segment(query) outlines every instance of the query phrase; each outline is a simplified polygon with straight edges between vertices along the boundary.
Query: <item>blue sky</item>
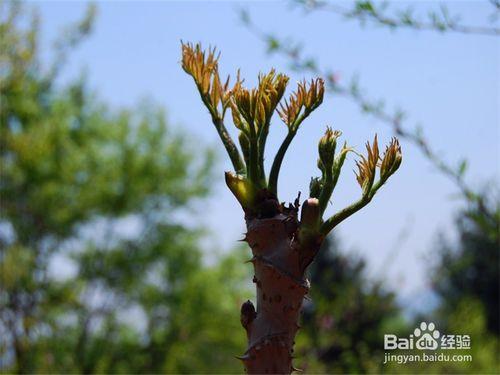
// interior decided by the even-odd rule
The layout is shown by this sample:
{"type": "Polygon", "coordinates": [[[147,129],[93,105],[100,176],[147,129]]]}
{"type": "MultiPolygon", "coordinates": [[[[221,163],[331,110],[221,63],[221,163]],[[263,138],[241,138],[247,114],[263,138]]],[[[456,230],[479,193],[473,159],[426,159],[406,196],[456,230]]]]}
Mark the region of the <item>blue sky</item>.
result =
{"type": "MultiPolygon", "coordinates": [[[[499,144],[498,122],[499,44],[494,37],[400,30],[396,32],[374,27],[360,28],[358,24],[324,12],[307,14],[285,2],[184,2],[98,2],[98,16],[94,33],[72,56],[63,74],[63,81],[86,71],[93,89],[105,100],[116,107],[130,106],[147,97],[166,107],[170,122],[192,134],[194,142],[215,146],[220,150],[219,179],[208,207],[199,212],[200,220],[211,228],[210,246],[229,249],[245,229],[239,206],[223,185],[223,171],[231,169],[206,111],[202,106],[192,81],[180,68],[180,40],[216,45],[222,52],[221,72],[233,74],[239,68],[248,85],[253,84],[259,71],[266,71],[273,67],[290,75],[292,87],[302,76],[289,70],[286,59],[267,55],[263,44],[240,23],[238,9],[245,8],[260,29],[302,42],[307,55],[317,57],[321,67],[332,67],[344,80],[357,73],[361,84],[372,97],[386,99],[388,108],[399,106],[409,111],[410,124],[420,123],[432,145],[445,159],[457,164],[463,156],[470,163],[466,179],[476,187],[498,178],[499,144]]],[[[453,216],[461,206],[455,187],[423,158],[415,147],[403,141],[404,162],[400,170],[378,194],[369,207],[342,224],[335,231],[340,235],[344,249],[365,256],[372,276],[386,278],[388,286],[397,289],[403,298],[417,300],[428,287],[430,266],[438,232],[453,236],[453,216]]],[[[310,177],[316,175],[317,142],[327,125],[342,130],[344,139],[361,151],[365,142],[377,132],[382,143],[387,143],[392,134],[385,125],[361,114],[353,103],[344,98],[328,96],[323,104],[302,127],[285,160],[280,181],[280,199],[292,201],[299,190],[306,194],[310,177]]],[[[42,44],[45,57],[50,56],[51,42],[65,25],[80,18],[85,10],[85,2],[33,2],[42,15],[42,44]]],[[[352,171],[352,158],[345,168],[328,213],[332,213],[357,198],[360,192],[352,171]]],[[[449,4],[450,11],[462,14],[464,23],[483,24],[491,8],[486,2],[454,2],[449,4]]],[[[276,117],[271,130],[267,158],[271,160],[285,133],[285,127],[276,117]]],[[[438,6],[436,2],[413,4],[417,11],[438,6]]]]}

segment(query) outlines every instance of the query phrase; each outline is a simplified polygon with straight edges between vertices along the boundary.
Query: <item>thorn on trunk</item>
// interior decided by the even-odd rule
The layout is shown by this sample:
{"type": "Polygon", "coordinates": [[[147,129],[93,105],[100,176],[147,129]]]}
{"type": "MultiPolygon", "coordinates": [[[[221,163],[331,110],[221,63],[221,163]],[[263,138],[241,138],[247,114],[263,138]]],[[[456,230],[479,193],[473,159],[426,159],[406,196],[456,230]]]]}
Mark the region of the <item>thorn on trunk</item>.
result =
{"type": "Polygon", "coordinates": [[[257,315],[255,308],[253,304],[250,300],[248,300],[242,304],[241,308],[240,321],[242,325],[247,331],[248,334],[248,332],[251,324],[257,315]]]}
{"type": "Polygon", "coordinates": [[[254,263],[256,260],[255,256],[254,258],[253,256],[252,258],[244,262],[245,263],[254,263]]]}
{"type": "Polygon", "coordinates": [[[245,354],[241,356],[235,356],[235,358],[240,360],[244,362],[249,360],[252,358],[247,354],[245,354]]]}

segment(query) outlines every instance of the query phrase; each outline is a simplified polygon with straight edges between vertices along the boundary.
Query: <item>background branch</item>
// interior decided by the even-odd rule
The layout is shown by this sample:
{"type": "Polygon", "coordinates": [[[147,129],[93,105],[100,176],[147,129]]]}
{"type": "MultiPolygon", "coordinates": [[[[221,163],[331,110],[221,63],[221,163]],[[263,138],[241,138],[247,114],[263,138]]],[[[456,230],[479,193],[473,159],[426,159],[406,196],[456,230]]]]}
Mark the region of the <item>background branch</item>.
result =
{"type": "MultiPolygon", "coordinates": [[[[295,0],[294,2],[308,11],[317,11],[321,10],[337,14],[349,20],[358,20],[363,27],[368,22],[378,26],[385,27],[392,29],[401,28],[406,28],[418,30],[426,30],[442,32],[452,32],[464,34],[470,34],[489,35],[493,36],[500,35],[500,28],[490,25],[467,25],[462,23],[458,15],[451,15],[445,4],[439,4],[439,10],[430,10],[425,17],[415,15],[413,10],[410,6],[403,9],[393,10],[388,2],[379,3],[372,1],[356,1],[349,3],[348,8],[337,3],[315,0],[295,0]]],[[[494,7],[492,17],[491,23],[495,23],[500,8],[498,1],[491,1],[490,4],[494,7]]]]}

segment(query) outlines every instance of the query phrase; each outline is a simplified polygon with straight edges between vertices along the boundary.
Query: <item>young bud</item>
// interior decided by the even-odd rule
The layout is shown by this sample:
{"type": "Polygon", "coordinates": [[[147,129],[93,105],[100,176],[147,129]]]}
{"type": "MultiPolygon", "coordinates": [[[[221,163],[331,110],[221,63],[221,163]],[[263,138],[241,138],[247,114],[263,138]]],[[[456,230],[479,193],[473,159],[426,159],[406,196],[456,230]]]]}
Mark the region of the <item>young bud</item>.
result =
{"type": "Polygon", "coordinates": [[[194,46],[191,42],[186,44],[182,43],[182,67],[184,71],[193,77],[202,95],[207,95],[209,91],[212,75],[217,72],[218,56],[215,55],[215,49],[208,49],[208,56],[199,43],[194,46]]]}
{"type": "Polygon", "coordinates": [[[261,97],[266,98],[267,105],[266,106],[266,112],[268,115],[272,115],[272,113],[278,104],[282,97],[285,91],[289,79],[290,78],[283,74],[277,74],[273,68],[268,74],[264,75],[259,75],[259,84],[258,89],[261,97]]]}
{"type": "Polygon", "coordinates": [[[358,173],[356,175],[357,180],[362,189],[364,195],[369,194],[370,190],[373,185],[374,180],[376,171],[377,164],[379,159],[379,151],[378,146],[377,135],[375,135],[374,140],[372,146],[368,141],[366,144],[367,153],[367,157],[361,156],[361,160],[357,161],[356,164],[358,169],[358,173]]]}
{"type": "Polygon", "coordinates": [[[235,124],[240,130],[245,125],[242,120],[251,126],[256,135],[261,133],[267,127],[276,108],[284,93],[288,81],[288,77],[282,74],[276,74],[273,68],[268,74],[264,74],[259,75],[259,83],[257,87],[253,89],[247,89],[242,86],[240,80],[231,92],[231,107],[235,124]]]}
{"type": "Polygon", "coordinates": [[[280,104],[279,108],[277,111],[280,117],[291,131],[296,131],[298,128],[302,120],[306,117],[322,103],[324,94],[324,83],[322,79],[318,78],[307,84],[306,80],[298,83],[297,90],[290,95],[289,99],[284,101],[284,104],[280,104]]]}
{"type": "Polygon", "coordinates": [[[323,100],[324,94],[324,81],[320,78],[315,79],[311,81],[307,89],[305,82],[303,84],[305,94],[304,99],[304,105],[306,109],[310,112],[317,108],[321,104],[323,100]]]}
{"type": "Polygon", "coordinates": [[[302,207],[301,216],[301,225],[303,229],[316,230],[320,222],[321,214],[319,204],[319,200],[315,198],[310,198],[305,200],[302,207]]]}
{"type": "MultiPolygon", "coordinates": [[[[216,48],[208,49],[207,51],[203,50],[200,44],[194,45],[190,43],[186,44],[182,43],[182,67],[194,80],[199,92],[202,97],[205,104],[209,110],[213,118],[222,119],[229,104],[230,95],[229,84],[229,76],[224,84],[220,78],[218,68],[218,61],[221,54],[216,54],[216,48]]],[[[239,84],[239,77],[236,84],[239,84]]]]}
{"type": "Polygon", "coordinates": [[[233,122],[236,128],[248,134],[249,130],[247,123],[242,119],[236,106],[234,102],[230,101],[231,112],[233,120],[233,122]]]}
{"type": "Polygon", "coordinates": [[[310,184],[309,189],[310,187],[310,191],[309,196],[312,198],[319,198],[323,185],[322,179],[315,177],[316,178],[311,178],[310,184]]]}
{"type": "MultiPolygon", "coordinates": [[[[302,206],[299,235],[298,233],[299,242],[302,244],[302,249],[307,249],[309,248],[318,242],[318,236],[322,220],[321,216],[322,216],[319,200],[315,198],[310,198],[305,200],[302,206]]],[[[301,254],[301,263],[305,268],[312,260],[316,252],[308,252],[306,251],[301,254]]]]}
{"type": "Polygon", "coordinates": [[[234,174],[230,172],[226,172],[225,175],[226,183],[229,188],[233,194],[237,199],[243,208],[252,208],[255,204],[257,190],[251,181],[241,176],[234,174]]]}
{"type": "Polygon", "coordinates": [[[337,130],[333,131],[330,127],[328,127],[323,137],[320,139],[318,147],[319,151],[319,156],[321,161],[323,165],[327,170],[331,170],[333,165],[335,151],[337,139],[341,134],[341,132],[337,130]]]}
{"type": "Polygon", "coordinates": [[[383,156],[382,161],[380,168],[380,176],[383,181],[387,180],[399,167],[402,161],[402,157],[401,148],[397,139],[392,137],[391,143],[387,146],[383,156]]]}
{"type": "MultiPolygon", "coordinates": [[[[254,111],[254,101],[255,103],[254,94],[254,90],[248,90],[244,88],[240,85],[232,89],[231,106],[233,114],[233,121],[234,119],[235,113],[239,115],[242,118],[249,124],[253,123],[254,111]]],[[[238,127],[237,123],[234,124],[238,127]]]]}

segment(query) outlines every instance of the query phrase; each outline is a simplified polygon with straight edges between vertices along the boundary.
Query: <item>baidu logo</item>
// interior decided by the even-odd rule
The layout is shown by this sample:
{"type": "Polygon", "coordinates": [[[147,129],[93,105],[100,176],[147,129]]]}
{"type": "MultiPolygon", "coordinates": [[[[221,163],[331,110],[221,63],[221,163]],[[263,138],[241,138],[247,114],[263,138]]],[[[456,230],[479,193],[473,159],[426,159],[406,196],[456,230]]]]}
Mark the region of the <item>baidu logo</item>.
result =
{"type": "Polygon", "coordinates": [[[384,349],[387,350],[414,350],[412,349],[423,350],[452,349],[470,349],[471,340],[469,335],[443,335],[436,329],[436,325],[432,322],[421,322],[418,327],[414,329],[413,334],[410,334],[409,337],[399,337],[394,334],[384,334],[384,349]]]}
{"type": "Polygon", "coordinates": [[[383,364],[394,362],[400,364],[404,364],[412,362],[472,362],[472,355],[465,352],[454,351],[450,352],[450,349],[456,350],[471,349],[471,339],[470,335],[444,334],[437,330],[434,322],[421,322],[408,337],[399,337],[394,334],[384,334],[384,347],[385,351],[383,364]]]}
{"type": "Polygon", "coordinates": [[[427,324],[426,322],[421,322],[419,328],[415,328],[414,332],[414,336],[416,339],[416,348],[420,350],[435,350],[438,348],[439,344],[438,340],[440,336],[440,332],[435,329],[435,324],[431,322],[427,324]]]}

